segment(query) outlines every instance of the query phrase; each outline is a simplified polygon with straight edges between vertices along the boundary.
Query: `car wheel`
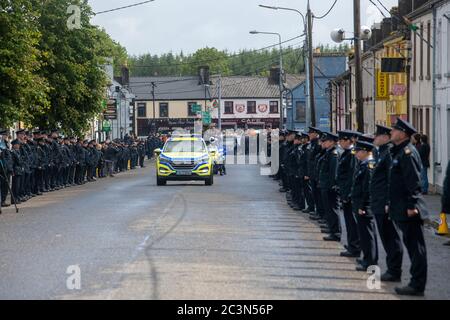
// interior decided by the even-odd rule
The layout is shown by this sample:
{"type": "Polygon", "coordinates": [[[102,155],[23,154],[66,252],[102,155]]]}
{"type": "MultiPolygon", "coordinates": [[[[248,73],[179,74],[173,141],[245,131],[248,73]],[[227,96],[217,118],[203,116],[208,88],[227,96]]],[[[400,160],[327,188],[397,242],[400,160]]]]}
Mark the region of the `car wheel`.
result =
{"type": "Polygon", "coordinates": [[[206,180],[205,181],[205,185],[208,186],[212,186],[214,182],[214,174],[211,174],[209,178],[206,180]]]}
{"type": "Polygon", "coordinates": [[[157,186],[163,186],[167,185],[167,181],[158,177],[157,178],[157,186]]]}

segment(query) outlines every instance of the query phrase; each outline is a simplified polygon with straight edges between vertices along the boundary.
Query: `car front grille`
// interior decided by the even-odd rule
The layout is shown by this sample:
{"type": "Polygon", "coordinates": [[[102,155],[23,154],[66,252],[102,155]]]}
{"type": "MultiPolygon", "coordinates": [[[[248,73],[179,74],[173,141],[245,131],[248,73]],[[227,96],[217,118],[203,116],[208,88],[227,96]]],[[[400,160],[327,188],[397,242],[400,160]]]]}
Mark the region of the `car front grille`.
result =
{"type": "Polygon", "coordinates": [[[186,164],[182,164],[172,163],[172,165],[173,169],[178,170],[193,170],[195,168],[196,164],[194,163],[186,164]]]}

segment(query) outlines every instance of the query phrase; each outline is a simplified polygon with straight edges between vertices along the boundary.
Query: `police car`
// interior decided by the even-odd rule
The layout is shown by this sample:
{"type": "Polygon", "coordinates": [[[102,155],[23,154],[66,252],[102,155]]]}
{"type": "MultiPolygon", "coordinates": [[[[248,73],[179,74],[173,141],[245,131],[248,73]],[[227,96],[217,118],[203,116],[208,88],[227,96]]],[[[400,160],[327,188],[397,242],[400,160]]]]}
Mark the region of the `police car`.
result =
{"type": "Polygon", "coordinates": [[[155,150],[156,159],[157,181],[157,186],[163,186],[167,184],[167,181],[204,181],[205,185],[212,186],[214,181],[213,166],[213,159],[215,155],[214,151],[209,152],[205,142],[201,136],[197,135],[176,135],[167,140],[163,148],[155,150]]]}

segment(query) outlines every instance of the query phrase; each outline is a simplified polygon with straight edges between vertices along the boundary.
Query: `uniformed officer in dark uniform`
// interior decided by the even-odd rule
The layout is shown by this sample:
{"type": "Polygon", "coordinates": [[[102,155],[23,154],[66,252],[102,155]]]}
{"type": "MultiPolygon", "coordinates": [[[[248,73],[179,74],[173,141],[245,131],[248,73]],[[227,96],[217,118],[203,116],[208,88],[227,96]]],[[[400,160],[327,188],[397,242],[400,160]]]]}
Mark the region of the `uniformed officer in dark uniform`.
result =
{"type": "Polygon", "coordinates": [[[406,247],[411,263],[411,280],[407,286],[396,288],[397,294],[404,295],[423,296],[425,290],[427,279],[427,255],[423,228],[424,220],[429,216],[422,196],[421,181],[421,175],[422,163],[418,152],[409,139],[418,131],[412,125],[401,119],[397,119],[397,123],[393,127],[391,136],[391,140],[394,145],[391,151],[392,155],[392,166],[389,187],[389,214],[401,231],[403,236],[403,242],[406,247]]]}
{"type": "Polygon", "coordinates": [[[299,211],[303,209],[300,204],[303,198],[301,192],[301,184],[299,176],[299,150],[301,142],[301,137],[300,133],[296,132],[293,142],[286,159],[285,167],[288,178],[290,191],[286,194],[289,195],[288,203],[295,211],[299,211]]]}
{"type": "Polygon", "coordinates": [[[318,194],[317,181],[315,175],[316,159],[317,155],[321,152],[321,146],[319,145],[319,141],[321,130],[313,127],[309,127],[308,133],[310,141],[307,148],[307,173],[305,177],[305,181],[309,186],[310,191],[311,189],[311,194],[306,197],[312,200],[309,207],[305,209],[306,213],[310,213],[314,215],[316,208],[318,204],[318,194]]]}
{"type": "Polygon", "coordinates": [[[20,150],[21,146],[21,142],[17,139],[12,141],[12,148],[11,152],[12,158],[13,173],[12,178],[12,191],[16,204],[20,204],[24,200],[22,196],[22,188],[21,184],[23,179],[22,178],[24,171],[23,161],[22,156],[20,150]]]}
{"type": "Polygon", "coordinates": [[[323,239],[326,241],[340,241],[340,237],[339,210],[337,194],[337,183],[336,179],[338,162],[338,153],[336,146],[338,140],[338,136],[332,133],[324,132],[321,137],[322,143],[322,149],[325,151],[318,167],[318,188],[320,191],[320,199],[323,205],[324,215],[328,228],[322,232],[326,233],[330,234],[323,239]]]}
{"type": "Polygon", "coordinates": [[[378,232],[383,246],[386,253],[386,257],[387,271],[381,277],[381,281],[396,282],[401,280],[401,272],[403,253],[403,248],[399,234],[393,222],[389,217],[387,209],[389,201],[389,179],[392,162],[390,138],[391,136],[391,129],[377,124],[374,143],[375,147],[374,151],[375,167],[372,171],[372,175],[370,185],[370,197],[371,209],[376,221],[378,232]]]}
{"type": "MultiPolygon", "coordinates": [[[[286,133],[285,131],[285,136],[284,140],[280,145],[280,159],[279,157],[280,164],[281,174],[280,172],[281,183],[281,187],[279,191],[288,193],[289,190],[290,192],[289,178],[286,166],[289,153],[290,153],[292,147],[292,143],[295,135],[295,132],[291,132],[287,131],[286,133]]],[[[288,200],[289,199],[289,195],[287,195],[288,200]]]]}
{"type": "Polygon", "coordinates": [[[346,250],[339,255],[346,257],[360,257],[361,249],[358,228],[352,207],[351,194],[356,164],[356,160],[353,154],[354,140],[358,135],[356,132],[348,130],[338,132],[339,140],[339,144],[342,149],[342,152],[339,157],[337,176],[338,192],[343,213],[346,228],[347,240],[346,250]]]}
{"type": "Polygon", "coordinates": [[[3,166],[0,170],[1,207],[7,207],[11,205],[6,202],[8,194],[9,189],[8,187],[10,182],[10,178],[13,171],[12,156],[10,148],[9,150],[8,135],[8,130],[0,129],[0,157],[1,165],[3,166]]]}
{"type": "Polygon", "coordinates": [[[377,236],[375,226],[374,217],[370,208],[370,183],[371,173],[375,166],[372,151],[374,147],[373,143],[362,141],[358,141],[354,149],[355,156],[359,161],[354,178],[351,195],[353,211],[356,217],[360,240],[361,249],[363,254],[362,260],[358,260],[357,271],[366,271],[369,266],[377,265],[378,261],[378,255],[377,236]]]}

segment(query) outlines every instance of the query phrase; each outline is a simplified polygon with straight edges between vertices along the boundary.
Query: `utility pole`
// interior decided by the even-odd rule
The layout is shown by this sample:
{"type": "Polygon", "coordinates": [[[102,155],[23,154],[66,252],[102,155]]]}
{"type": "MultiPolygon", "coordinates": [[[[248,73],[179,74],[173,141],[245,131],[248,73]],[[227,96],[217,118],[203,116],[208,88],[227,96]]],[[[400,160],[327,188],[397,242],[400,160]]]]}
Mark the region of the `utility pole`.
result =
{"type": "Polygon", "coordinates": [[[360,39],[361,27],[361,17],[360,0],[354,0],[354,47],[355,55],[354,53],[355,65],[355,90],[356,106],[356,110],[357,130],[360,132],[364,132],[364,108],[362,96],[362,80],[361,57],[361,43],[360,39]]]}
{"type": "Polygon", "coordinates": [[[221,75],[219,75],[218,84],[218,128],[221,132],[222,128],[222,122],[221,109],[222,91],[222,80],[221,75]]]}
{"type": "Polygon", "coordinates": [[[312,13],[310,7],[310,3],[308,0],[307,17],[307,22],[308,26],[307,26],[308,60],[308,71],[309,87],[309,94],[310,114],[311,114],[310,118],[311,126],[316,126],[316,116],[315,105],[314,82],[314,68],[313,53],[312,20],[312,13]]]}

